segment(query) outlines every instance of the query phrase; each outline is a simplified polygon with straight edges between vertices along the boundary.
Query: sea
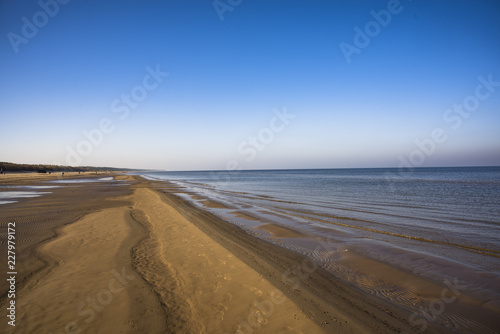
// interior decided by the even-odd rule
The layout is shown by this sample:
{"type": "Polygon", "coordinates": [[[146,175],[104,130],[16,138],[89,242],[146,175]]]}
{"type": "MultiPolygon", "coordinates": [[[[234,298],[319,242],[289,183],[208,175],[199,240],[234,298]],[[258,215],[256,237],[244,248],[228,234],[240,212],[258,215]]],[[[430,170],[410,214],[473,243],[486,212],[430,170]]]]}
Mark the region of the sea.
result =
{"type": "MultiPolygon", "coordinates": [[[[459,280],[464,287],[500,299],[500,167],[452,167],[448,168],[383,169],[321,169],[221,171],[159,172],[141,173],[148,179],[168,182],[180,188],[177,195],[233,224],[240,226],[251,234],[295,251],[314,257],[342,278],[356,281],[348,270],[335,264],[335,260],[343,252],[355,251],[359,255],[395,266],[409,273],[439,282],[459,280]],[[262,227],[270,224],[292,230],[307,237],[296,237],[292,234],[277,236],[262,227]],[[318,252],[313,240],[326,240],[333,246],[328,254],[318,252]]],[[[412,303],[405,299],[403,303],[412,303]]]]}

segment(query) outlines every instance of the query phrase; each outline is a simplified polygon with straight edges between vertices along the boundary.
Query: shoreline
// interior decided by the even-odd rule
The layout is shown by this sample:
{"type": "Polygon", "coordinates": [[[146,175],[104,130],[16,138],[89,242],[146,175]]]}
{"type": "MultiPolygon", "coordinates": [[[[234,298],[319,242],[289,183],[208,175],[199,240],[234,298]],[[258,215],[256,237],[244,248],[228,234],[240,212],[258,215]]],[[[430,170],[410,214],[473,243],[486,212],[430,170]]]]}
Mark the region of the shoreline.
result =
{"type": "MultiPolygon", "coordinates": [[[[411,312],[366,292],[336,277],[305,256],[250,235],[244,230],[188,203],[175,194],[179,189],[135,176],[105,173],[104,176],[113,176],[130,182],[122,187],[90,184],[85,188],[90,198],[85,199],[80,195],[81,203],[69,209],[77,219],[71,220],[69,214],[59,221],[59,225],[46,227],[53,234],[55,229],[61,232],[25,248],[22,252],[41,252],[44,259],[54,259],[63,254],[68,257],[65,261],[59,259],[36,266],[24,266],[27,271],[32,270],[19,285],[20,300],[30,300],[30,305],[49,302],[41,294],[54,289],[60,293],[50,299],[54,303],[66,300],[66,308],[57,311],[49,307],[32,308],[18,321],[54,331],[65,327],[78,310],[87,316],[79,318],[78,328],[104,332],[106,319],[126,333],[142,328],[152,332],[244,332],[311,332],[368,333],[379,332],[416,333],[423,323],[411,324],[411,312]],[[115,297],[109,284],[111,270],[120,270],[124,266],[134,272],[137,277],[133,286],[115,297]],[[93,307],[95,320],[90,321],[92,308],[81,306],[81,299],[97,297],[108,285],[108,291],[100,294],[102,304],[93,307]],[[107,260],[103,258],[102,247],[110,243],[115,244],[114,249],[104,252],[116,254],[107,260]],[[99,206],[91,198],[104,190],[109,191],[99,206]],[[79,269],[81,277],[72,281],[66,279],[68,273],[79,269]],[[50,288],[49,281],[66,283],[68,288],[60,292],[60,285],[50,288]],[[51,309],[56,319],[49,320],[50,314],[43,316],[42,309],[51,309]],[[121,302],[105,304],[108,294],[121,302]],[[102,266],[99,271],[91,271],[93,264],[102,266]],[[95,281],[92,285],[85,280],[93,276],[95,281]],[[101,238],[108,238],[106,243],[100,243],[101,238]],[[113,312],[123,316],[112,317],[113,312]]],[[[432,321],[426,321],[425,333],[452,331],[432,321]]],[[[294,237],[293,232],[267,226],[269,233],[280,233],[294,237]]],[[[15,206],[23,206],[40,201],[43,197],[24,200],[15,206]]],[[[317,252],[331,252],[333,246],[325,241],[317,252]]],[[[66,187],[59,190],[61,198],[76,190],[66,187]]],[[[381,263],[369,263],[371,269],[383,269],[381,263]]],[[[53,194],[52,205],[58,204],[57,195],[53,194]]],[[[4,310],[6,298],[2,298],[1,305],[4,310]]]]}
{"type": "MultiPolygon", "coordinates": [[[[344,332],[348,333],[352,331],[359,333],[390,332],[399,333],[414,330],[405,322],[410,314],[396,306],[368,295],[347,284],[336,279],[329,273],[315,264],[305,256],[262,240],[249,234],[239,227],[225,221],[210,213],[197,208],[173,194],[163,193],[164,201],[175,206],[178,211],[201,230],[226,248],[268,279],[288,297],[302,307],[315,322],[322,325],[323,332],[344,332]]],[[[324,242],[323,250],[330,251],[332,246],[324,242]]],[[[436,332],[430,327],[428,333],[436,332]]]]}
{"type": "MultiPolygon", "coordinates": [[[[394,304],[410,312],[409,322],[415,330],[425,330],[430,323],[438,323],[455,332],[470,332],[493,333],[500,329],[499,317],[500,313],[500,277],[497,270],[489,270],[489,264],[498,269],[498,263],[488,254],[474,258],[479,265],[475,266],[466,262],[476,253],[469,250],[467,255],[462,249],[456,250],[453,257],[448,256],[451,246],[446,249],[422,245],[410,238],[383,238],[367,233],[357,233],[369,229],[368,221],[358,220],[357,224],[342,225],[346,221],[353,218],[347,214],[338,216],[319,211],[329,203],[336,209],[342,208],[342,200],[333,195],[339,202],[325,199],[324,203],[316,196],[313,200],[294,198],[293,189],[277,181],[275,189],[268,187],[256,177],[256,184],[243,177],[230,184],[219,185],[208,181],[212,176],[205,173],[194,175],[185,173],[180,181],[178,176],[173,176],[173,184],[178,187],[177,196],[196,206],[241,227],[250,234],[274,244],[314,259],[335,278],[366,293],[394,304]],[[314,249],[327,240],[331,240],[331,252],[321,254],[314,249]],[[302,211],[309,214],[296,219],[295,213],[298,209],[293,205],[305,207],[302,211]],[[277,215],[275,202],[290,204],[277,215]],[[320,222],[327,225],[341,225],[339,229],[321,226],[320,222]],[[280,195],[279,189],[290,191],[290,196],[285,192],[280,195]],[[243,182],[241,187],[237,187],[238,182],[243,182]]],[[[167,183],[169,173],[149,176],[153,179],[167,183]]],[[[395,223],[394,230],[386,223],[384,232],[391,236],[400,225],[395,223]]],[[[433,233],[422,226],[418,234],[433,233]]],[[[445,240],[452,240],[453,235],[441,234],[445,240]]],[[[382,202],[378,212],[387,208],[382,202]]],[[[360,194],[361,204],[367,195],[360,194]]],[[[490,229],[492,239],[496,232],[490,229]]],[[[419,226],[416,220],[414,230],[419,226]]],[[[477,240],[471,239],[472,244],[477,240]]]]}

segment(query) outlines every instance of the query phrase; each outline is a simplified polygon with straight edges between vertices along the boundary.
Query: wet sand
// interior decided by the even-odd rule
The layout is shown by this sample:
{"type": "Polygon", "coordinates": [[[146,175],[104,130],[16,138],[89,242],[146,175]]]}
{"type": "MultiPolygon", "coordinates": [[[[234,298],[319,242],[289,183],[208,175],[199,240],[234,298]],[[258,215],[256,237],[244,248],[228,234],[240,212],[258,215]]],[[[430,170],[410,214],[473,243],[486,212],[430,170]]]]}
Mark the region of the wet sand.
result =
{"type": "MultiPolygon", "coordinates": [[[[174,194],[180,189],[160,187],[153,181],[148,181],[136,176],[117,175],[116,179],[127,180],[122,186],[112,182],[94,182],[49,189],[52,193],[36,198],[27,198],[0,207],[1,257],[6,258],[6,227],[8,222],[16,221],[16,255],[17,263],[16,302],[16,327],[9,326],[5,316],[8,286],[4,278],[0,285],[2,316],[1,333],[110,333],[416,333],[420,327],[411,325],[411,312],[354,286],[347,281],[339,279],[304,256],[254,237],[237,226],[224,221],[210,213],[196,208],[174,194]]],[[[353,253],[341,259],[369,272],[386,271],[385,267],[353,253]]],[[[10,178],[0,178],[0,185],[39,185],[48,177],[36,175],[10,178]]],[[[279,238],[304,238],[302,234],[280,227],[262,224],[260,228],[279,238]]],[[[438,323],[427,321],[425,333],[452,332],[438,323]]],[[[440,292],[439,287],[428,286],[431,298],[440,292]]],[[[318,251],[327,254],[332,246],[325,243],[318,251]]],[[[411,286],[412,276],[398,277],[411,286]]],[[[105,174],[85,177],[109,177],[105,174]]],[[[5,259],[2,269],[7,272],[5,259]]]]}

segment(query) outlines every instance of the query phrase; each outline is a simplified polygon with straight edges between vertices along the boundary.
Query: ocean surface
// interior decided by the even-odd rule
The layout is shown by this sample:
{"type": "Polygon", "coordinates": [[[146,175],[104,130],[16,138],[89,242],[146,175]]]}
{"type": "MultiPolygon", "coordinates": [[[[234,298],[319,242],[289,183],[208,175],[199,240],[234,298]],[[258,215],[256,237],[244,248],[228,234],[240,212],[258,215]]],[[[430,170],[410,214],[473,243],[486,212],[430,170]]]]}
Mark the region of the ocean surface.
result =
{"type": "MultiPolygon", "coordinates": [[[[457,278],[466,286],[473,290],[496,295],[500,294],[500,167],[471,167],[467,168],[417,168],[413,170],[383,169],[339,169],[179,172],[158,172],[141,174],[153,180],[167,180],[180,187],[178,195],[232,223],[239,225],[254,235],[321,260],[321,255],[314,251],[314,244],[308,244],[308,240],[323,240],[327,238],[339,253],[353,250],[358,254],[379,261],[385,262],[414,274],[439,282],[457,278]],[[292,229],[311,238],[277,238],[259,227],[264,224],[271,224],[292,229]]],[[[325,265],[335,262],[330,259],[323,258],[325,265]]],[[[331,264],[332,271],[343,271],[331,264]]]]}
{"type": "Polygon", "coordinates": [[[434,253],[469,264],[500,272],[500,189],[500,168],[483,167],[479,168],[419,168],[410,173],[406,171],[401,173],[396,169],[352,169],[298,170],[187,172],[168,172],[148,173],[149,177],[169,180],[186,187],[188,191],[213,199],[258,217],[266,212],[287,215],[289,219],[277,219],[275,223],[296,228],[323,235],[330,229],[348,232],[354,237],[361,237],[393,243],[404,247],[427,252],[432,248],[434,253]],[[494,257],[473,256],[480,252],[494,257]]]}

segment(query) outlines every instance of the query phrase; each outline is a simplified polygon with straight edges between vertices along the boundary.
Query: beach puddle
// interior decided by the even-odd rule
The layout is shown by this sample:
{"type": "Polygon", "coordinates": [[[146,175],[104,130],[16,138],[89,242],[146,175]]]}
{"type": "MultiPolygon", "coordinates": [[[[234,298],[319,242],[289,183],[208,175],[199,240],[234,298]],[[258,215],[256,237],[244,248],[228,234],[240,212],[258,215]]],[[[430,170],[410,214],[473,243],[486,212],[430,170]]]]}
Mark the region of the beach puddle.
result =
{"type": "Polygon", "coordinates": [[[47,181],[45,182],[52,183],[72,184],[74,183],[78,184],[79,183],[83,183],[104,182],[112,182],[117,181],[122,182],[126,180],[114,180],[113,177],[106,177],[104,178],[87,178],[73,179],[75,178],[67,179],[63,179],[47,181]]]}
{"type": "Polygon", "coordinates": [[[38,190],[47,189],[52,189],[62,187],[60,186],[0,186],[1,188],[18,189],[38,190]]]}
{"type": "Polygon", "coordinates": [[[10,201],[11,199],[26,198],[40,197],[46,194],[50,194],[52,192],[47,192],[27,191],[3,191],[5,192],[0,192],[0,204],[5,204],[14,203],[18,201],[10,201]]]}

